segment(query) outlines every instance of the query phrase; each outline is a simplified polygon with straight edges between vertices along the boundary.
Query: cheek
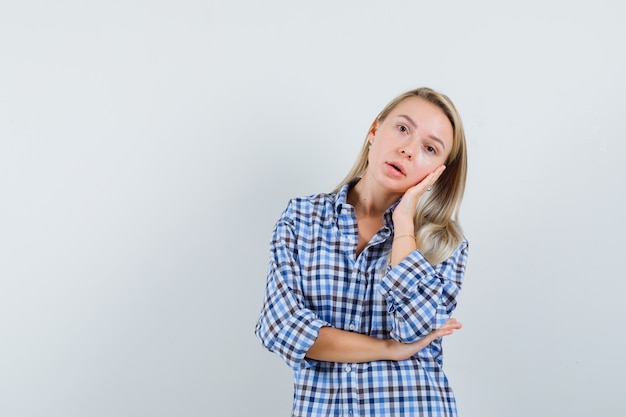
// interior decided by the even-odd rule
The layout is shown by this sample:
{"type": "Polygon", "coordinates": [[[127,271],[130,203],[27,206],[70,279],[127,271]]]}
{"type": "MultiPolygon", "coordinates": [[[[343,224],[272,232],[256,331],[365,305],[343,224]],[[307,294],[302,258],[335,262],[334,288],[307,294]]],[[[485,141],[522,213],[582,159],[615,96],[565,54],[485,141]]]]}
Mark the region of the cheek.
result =
{"type": "Polygon", "coordinates": [[[368,160],[371,161],[376,161],[380,159],[380,153],[381,153],[380,149],[380,145],[376,142],[370,145],[368,152],[368,160]]]}
{"type": "Polygon", "coordinates": [[[411,175],[411,182],[417,183],[423,180],[426,176],[432,172],[438,167],[445,162],[445,159],[439,158],[434,158],[425,156],[420,158],[416,161],[416,166],[411,175]]]}
{"type": "Polygon", "coordinates": [[[422,166],[418,168],[413,172],[412,172],[410,180],[411,180],[411,183],[416,184],[422,181],[432,170],[428,170],[426,167],[422,166]]]}

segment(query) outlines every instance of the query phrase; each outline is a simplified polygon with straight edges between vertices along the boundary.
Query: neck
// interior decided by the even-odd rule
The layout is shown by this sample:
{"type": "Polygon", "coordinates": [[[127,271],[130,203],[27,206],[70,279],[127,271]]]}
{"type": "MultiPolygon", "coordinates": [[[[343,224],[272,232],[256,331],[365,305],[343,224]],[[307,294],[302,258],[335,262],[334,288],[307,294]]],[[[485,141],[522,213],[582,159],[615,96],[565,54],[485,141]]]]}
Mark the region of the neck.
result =
{"type": "Polygon", "coordinates": [[[366,176],[361,179],[349,190],[348,197],[348,202],[355,207],[357,213],[366,216],[377,217],[381,217],[384,212],[401,197],[401,194],[390,193],[386,191],[373,186],[366,176]]]}

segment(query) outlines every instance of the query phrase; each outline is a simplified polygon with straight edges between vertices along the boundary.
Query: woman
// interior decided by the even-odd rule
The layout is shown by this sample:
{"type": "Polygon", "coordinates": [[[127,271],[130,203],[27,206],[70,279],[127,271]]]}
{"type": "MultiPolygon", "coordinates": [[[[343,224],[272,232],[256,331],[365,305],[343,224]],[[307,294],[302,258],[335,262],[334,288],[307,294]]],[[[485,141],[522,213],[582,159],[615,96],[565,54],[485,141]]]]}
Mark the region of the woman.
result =
{"type": "Polygon", "coordinates": [[[465,185],[467,163],[465,138],[460,116],[449,98],[429,88],[420,88],[401,95],[389,103],[372,123],[359,158],[346,178],[334,192],[292,199],[276,224],[271,244],[271,254],[264,305],[256,329],[256,334],[267,349],[280,355],[295,372],[293,416],[349,415],[354,416],[456,416],[456,402],[442,368],[441,339],[462,326],[452,317],[466,265],[468,245],[458,223],[458,213],[465,185]]]}

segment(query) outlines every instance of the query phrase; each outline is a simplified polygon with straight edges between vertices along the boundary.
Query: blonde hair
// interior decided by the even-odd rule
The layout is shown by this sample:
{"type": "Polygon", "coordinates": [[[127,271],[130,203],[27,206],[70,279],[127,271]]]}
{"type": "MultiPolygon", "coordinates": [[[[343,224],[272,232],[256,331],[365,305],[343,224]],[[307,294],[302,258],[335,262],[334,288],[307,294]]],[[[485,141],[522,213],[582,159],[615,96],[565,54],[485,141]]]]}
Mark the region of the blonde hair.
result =
{"type": "MultiPolygon", "coordinates": [[[[466,182],[467,168],[467,150],[464,130],[460,116],[452,101],[446,96],[429,88],[423,87],[403,93],[391,101],[378,115],[372,125],[377,121],[382,122],[395,107],[403,101],[411,97],[420,97],[434,104],[442,110],[451,123],[453,130],[453,143],[451,151],[445,163],[446,169],[433,186],[431,191],[424,194],[418,203],[414,217],[414,222],[417,239],[421,244],[420,249],[428,261],[434,265],[439,263],[451,256],[461,243],[463,239],[463,233],[459,223],[459,213],[466,182]]],[[[367,136],[356,162],[345,178],[334,191],[336,192],[344,185],[358,180],[364,175],[368,166],[369,143],[367,136]]]]}

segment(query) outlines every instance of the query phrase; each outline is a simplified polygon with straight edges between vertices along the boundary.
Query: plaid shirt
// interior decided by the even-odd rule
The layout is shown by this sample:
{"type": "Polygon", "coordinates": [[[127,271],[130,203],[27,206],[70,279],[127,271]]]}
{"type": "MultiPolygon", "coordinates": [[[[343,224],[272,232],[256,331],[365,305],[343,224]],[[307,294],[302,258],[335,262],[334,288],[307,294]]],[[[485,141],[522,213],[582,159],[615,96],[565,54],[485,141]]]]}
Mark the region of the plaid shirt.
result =
{"type": "Polygon", "coordinates": [[[304,356],[315,341],[321,327],[328,326],[384,339],[392,338],[407,343],[419,340],[435,328],[442,326],[454,310],[464,274],[468,245],[465,239],[453,255],[442,263],[432,266],[417,249],[392,269],[389,265],[388,258],[392,243],[393,231],[392,213],[395,205],[388,209],[383,216],[384,225],[357,258],[356,253],[358,234],[354,208],[346,202],[348,184],[336,194],[322,194],[291,200],[276,225],[273,234],[265,300],[256,329],[256,334],[266,348],[280,356],[295,372],[293,416],[457,416],[455,399],[442,368],[442,352],[441,339],[435,341],[409,359],[401,361],[378,361],[363,363],[337,363],[312,360],[304,356]]]}

